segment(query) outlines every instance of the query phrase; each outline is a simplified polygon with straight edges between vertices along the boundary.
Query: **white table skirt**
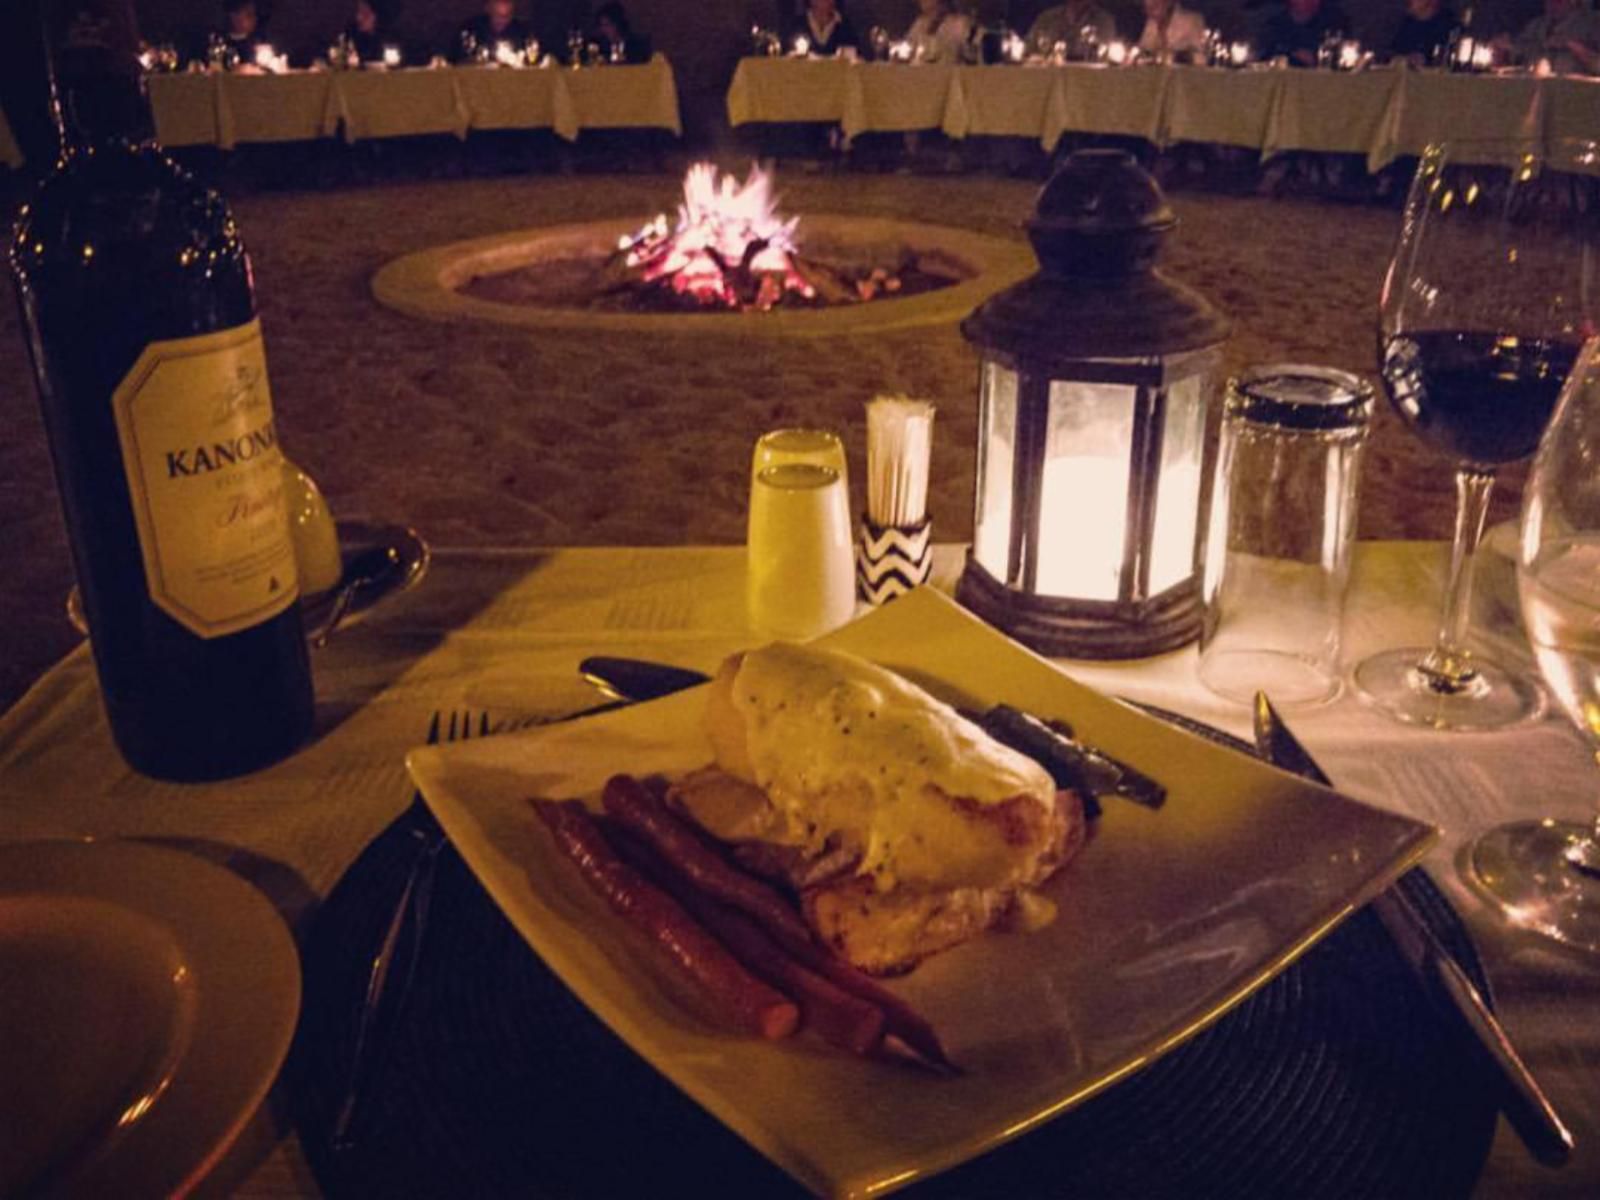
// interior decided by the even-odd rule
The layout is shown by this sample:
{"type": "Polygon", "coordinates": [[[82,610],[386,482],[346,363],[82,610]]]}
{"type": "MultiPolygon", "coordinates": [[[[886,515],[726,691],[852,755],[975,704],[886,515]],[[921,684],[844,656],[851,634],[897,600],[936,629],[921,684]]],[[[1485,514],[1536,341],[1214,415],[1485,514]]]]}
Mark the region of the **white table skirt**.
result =
{"type": "Polygon", "coordinates": [[[346,141],[426,134],[451,134],[461,137],[476,129],[550,129],[570,142],[587,129],[651,127],[682,135],[675,75],[669,62],[659,55],[648,64],[574,69],[555,67],[524,69],[458,67],[347,71],[294,71],[279,76],[214,73],[157,74],[147,79],[159,141],[170,147],[213,145],[228,150],[244,144],[295,141],[342,135],[346,141]]]}
{"type": "Polygon", "coordinates": [[[1180,142],[1214,143],[1255,149],[1264,159],[1287,150],[1360,154],[1374,172],[1403,155],[1416,155],[1431,141],[1469,131],[1476,137],[1593,135],[1600,130],[1600,80],[1565,77],[1467,75],[1386,67],[1351,73],[1323,70],[1225,69],[1152,64],[1120,69],[1088,64],[960,67],[752,57],[740,61],[726,99],[730,124],[837,121],[847,135],[938,128],[955,139],[979,134],[1036,138],[1048,152],[1065,133],[1136,135],[1162,148],[1180,142]]]}
{"type": "MultiPolygon", "coordinates": [[[[83,836],[176,839],[226,863],[264,889],[296,929],[370,840],[403,811],[412,792],[401,760],[436,708],[472,706],[503,717],[576,711],[597,698],[575,675],[578,659],[595,652],[636,655],[707,669],[752,639],[744,618],[742,550],[704,548],[441,551],[426,582],[314,654],[321,735],[289,760],[241,780],[204,786],[161,784],[133,774],[117,759],[100,713],[92,666],[82,646],[49,671],[0,721],[0,842],[83,836]]],[[[1578,1156],[1561,1172],[1534,1165],[1502,1122],[1478,1196],[1600,1195],[1600,966],[1514,934],[1460,883],[1451,858],[1473,831],[1503,819],[1548,815],[1584,818],[1597,792],[1593,764],[1577,735],[1556,717],[1506,734],[1446,735],[1394,727],[1349,696],[1289,719],[1343,791],[1437,823],[1445,836],[1426,864],[1471,928],[1486,962],[1507,1027],[1577,1132],[1578,1156]]],[[[1445,549],[1434,543],[1361,543],[1347,624],[1347,658],[1431,635],[1445,549]]],[[[1197,686],[1193,647],[1138,663],[1063,663],[1064,669],[1095,687],[1169,708],[1243,735],[1249,731],[1246,711],[1217,700],[1197,686]]],[[[245,1196],[302,1195],[317,1190],[292,1136],[274,1128],[265,1108],[212,1183],[245,1196]]],[[[1481,592],[1476,635],[1503,657],[1527,667],[1526,648],[1501,603],[1506,580],[1490,578],[1481,592]]],[[[961,568],[960,548],[937,549],[935,585],[950,589],[961,568]]]]}

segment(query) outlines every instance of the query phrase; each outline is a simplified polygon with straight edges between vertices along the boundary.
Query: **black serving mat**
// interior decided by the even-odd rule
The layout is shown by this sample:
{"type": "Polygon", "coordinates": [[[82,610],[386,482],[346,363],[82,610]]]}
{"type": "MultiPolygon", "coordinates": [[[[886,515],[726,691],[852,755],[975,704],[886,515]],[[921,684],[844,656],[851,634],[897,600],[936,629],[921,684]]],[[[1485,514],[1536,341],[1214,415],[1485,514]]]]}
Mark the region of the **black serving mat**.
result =
{"type": "MultiPolygon", "coordinates": [[[[757,1197],[801,1195],[797,1184],[675,1089],[590,1014],[528,948],[452,850],[442,853],[423,954],[389,1062],[372,1090],[354,1149],[333,1151],[327,1133],[343,1090],[369,953],[381,937],[415,845],[403,816],[364,852],[322,906],[303,951],[304,1007],[289,1067],[296,1122],[318,1181],[330,1196],[757,1197]]],[[[1459,1196],[1468,1193],[1490,1148],[1496,1105],[1450,1025],[1439,1018],[1375,916],[1362,910],[1216,1025],[1114,1088],[1007,1146],[907,1190],[908,1197],[1056,1197],[1459,1196]]],[[[1487,982],[1467,933],[1442,895],[1420,870],[1400,883],[1487,996],[1487,982]]]]}

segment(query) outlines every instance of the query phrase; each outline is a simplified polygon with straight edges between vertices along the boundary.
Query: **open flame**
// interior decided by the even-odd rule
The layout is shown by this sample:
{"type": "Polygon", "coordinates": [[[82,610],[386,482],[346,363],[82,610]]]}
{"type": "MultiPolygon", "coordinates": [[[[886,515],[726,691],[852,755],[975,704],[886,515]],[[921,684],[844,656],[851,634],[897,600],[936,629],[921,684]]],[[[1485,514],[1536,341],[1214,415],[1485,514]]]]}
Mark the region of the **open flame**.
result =
{"type": "Polygon", "coordinates": [[[742,185],[732,175],[721,176],[713,163],[693,163],[684,179],[683,198],[672,228],[664,212],[635,233],[619,239],[618,250],[626,268],[644,283],[664,285],[709,307],[770,309],[790,294],[813,300],[816,290],[796,266],[798,218],[785,218],[778,213],[772,175],[754,164],[742,185]]]}

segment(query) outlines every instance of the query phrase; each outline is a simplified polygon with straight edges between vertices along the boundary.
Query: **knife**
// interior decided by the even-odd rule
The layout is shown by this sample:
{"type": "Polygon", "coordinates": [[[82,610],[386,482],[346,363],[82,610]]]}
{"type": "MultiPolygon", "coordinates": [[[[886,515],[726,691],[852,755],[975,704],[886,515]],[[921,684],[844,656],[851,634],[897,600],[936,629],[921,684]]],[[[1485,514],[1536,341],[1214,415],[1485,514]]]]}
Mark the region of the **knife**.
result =
{"type": "MultiPolygon", "coordinates": [[[[1372,900],[1371,908],[1435,1002],[1455,1014],[1479,1050],[1478,1061],[1492,1076],[1506,1117],[1534,1157],[1545,1165],[1558,1166],[1566,1162],[1573,1148],[1573,1137],[1471,980],[1399,887],[1388,888],[1372,900]]],[[[1331,781],[1283,721],[1264,693],[1256,692],[1252,725],[1258,751],[1277,767],[1331,788],[1331,781]]]]}
{"type": "MultiPolygon", "coordinates": [[[[962,710],[962,715],[982,727],[992,737],[1038,763],[1051,775],[1057,787],[1077,789],[1092,817],[1097,811],[1095,798],[1112,794],[1155,809],[1163,803],[1166,791],[1161,784],[1128,765],[1074,739],[1069,730],[1002,703],[980,713],[962,710]]],[[[611,697],[634,701],[654,699],[709,681],[709,676],[694,670],[630,658],[595,656],[583,659],[577,667],[582,677],[611,697]]]]}

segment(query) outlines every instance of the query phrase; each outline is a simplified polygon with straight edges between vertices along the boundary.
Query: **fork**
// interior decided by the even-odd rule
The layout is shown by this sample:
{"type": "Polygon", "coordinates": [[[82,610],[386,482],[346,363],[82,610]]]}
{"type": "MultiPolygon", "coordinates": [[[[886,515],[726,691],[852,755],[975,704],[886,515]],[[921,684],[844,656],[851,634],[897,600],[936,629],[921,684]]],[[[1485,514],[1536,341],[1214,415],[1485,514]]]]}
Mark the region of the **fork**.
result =
{"type": "MultiPolygon", "coordinates": [[[[337,1151],[355,1146],[354,1125],[370,1080],[377,1077],[389,1054],[398,1017],[412,985],[426,927],[437,860],[448,839],[419,792],[415,790],[406,816],[415,845],[408,873],[369,970],[367,986],[357,1026],[348,1083],[333,1125],[332,1144],[337,1151]],[[402,934],[408,923],[411,929],[410,950],[404,974],[395,987],[390,984],[402,934]],[[388,1017],[384,1037],[375,1036],[381,1013],[388,1017]]],[[[470,711],[451,712],[441,738],[448,743],[486,735],[490,729],[487,712],[479,714],[475,722],[470,711]]],[[[426,741],[431,745],[440,743],[443,713],[433,712],[426,741]]]]}

